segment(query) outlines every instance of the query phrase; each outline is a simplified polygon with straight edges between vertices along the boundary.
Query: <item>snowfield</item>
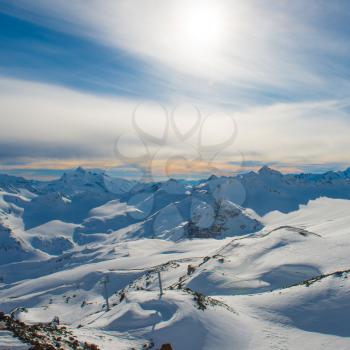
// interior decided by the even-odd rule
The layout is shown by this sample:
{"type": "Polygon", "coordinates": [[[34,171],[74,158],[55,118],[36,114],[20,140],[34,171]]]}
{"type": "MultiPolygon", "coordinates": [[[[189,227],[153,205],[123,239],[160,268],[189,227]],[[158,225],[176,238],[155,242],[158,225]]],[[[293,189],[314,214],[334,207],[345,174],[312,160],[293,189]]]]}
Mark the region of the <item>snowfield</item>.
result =
{"type": "MultiPolygon", "coordinates": [[[[89,171],[79,168],[52,182],[39,182],[0,175],[0,310],[25,324],[49,323],[58,315],[61,324],[67,327],[81,344],[85,342],[96,344],[100,349],[159,349],[167,342],[175,350],[245,350],[296,349],[349,350],[350,344],[350,171],[321,174],[284,175],[264,166],[259,172],[228,178],[212,177],[196,185],[170,180],[164,183],[137,183],[112,178],[100,171],[89,171]],[[158,272],[161,276],[163,295],[159,288],[158,272]]],[[[29,349],[29,344],[15,337],[0,319],[0,349],[29,349]]],[[[74,348],[61,340],[63,349],[74,348]]]]}

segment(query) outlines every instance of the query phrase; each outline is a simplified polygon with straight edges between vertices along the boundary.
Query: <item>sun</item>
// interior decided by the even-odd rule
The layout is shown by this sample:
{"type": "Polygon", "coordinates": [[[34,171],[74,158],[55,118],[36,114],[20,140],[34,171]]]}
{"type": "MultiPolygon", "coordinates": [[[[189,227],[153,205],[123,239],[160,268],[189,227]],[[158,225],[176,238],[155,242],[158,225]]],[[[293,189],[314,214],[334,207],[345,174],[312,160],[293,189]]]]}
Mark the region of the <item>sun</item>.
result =
{"type": "Polygon", "coordinates": [[[219,12],[219,7],[208,3],[200,5],[190,7],[187,14],[185,14],[184,23],[184,27],[183,29],[188,41],[192,44],[196,46],[208,46],[206,47],[214,46],[220,41],[220,37],[223,33],[223,15],[219,12]]]}
{"type": "Polygon", "coordinates": [[[199,55],[207,54],[214,50],[218,50],[222,44],[225,33],[225,14],[221,6],[219,1],[208,0],[208,1],[203,0],[201,1],[195,1],[187,2],[187,4],[181,11],[177,25],[177,31],[179,46],[184,52],[186,54],[192,54],[195,52],[199,55]]]}

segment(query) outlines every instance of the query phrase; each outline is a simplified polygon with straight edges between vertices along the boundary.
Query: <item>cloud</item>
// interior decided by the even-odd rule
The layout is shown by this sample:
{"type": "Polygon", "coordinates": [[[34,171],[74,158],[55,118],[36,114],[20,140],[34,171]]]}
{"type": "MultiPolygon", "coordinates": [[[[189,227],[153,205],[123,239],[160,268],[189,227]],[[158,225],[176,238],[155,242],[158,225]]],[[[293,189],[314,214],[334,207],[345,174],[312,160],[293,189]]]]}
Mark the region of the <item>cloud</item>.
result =
{"type": "Polygon", "coordinates": [[[181,0],[168,1],[158,0],[146,0],[141,2],[136,0],[91,0],[88,4],[83,0],[70,1],[64,0],[58,2],[54,5],[44,0],[37,0],[29,2],[21,0],[3,7],[4,11],[62,31],[89,38],[111,47],[115,47],[144,60],[148,65],[144,68],[151,71],[154,76],[172,83],[175,90],[186,91],[188,85],[199,88],[201,80],[215,84],[208,88],[207,96],[225,91],[226,101],[236,99],[248,94],[253,102],[260,96],[274,96],[289,99],[344,97],[349,88],[347,76],[348,67],[347,63],[350,51],[350,39],[340,35],[347,25],[347,17],[343,15],[347,9],[346,3],[337,5],[326,1],[280,1],[238,0],[234,1],[196,0],[191,1],[181,0]],[[221,27],[217,40],[210,45],[198,45],[187,30],[184,21],[187,17],[194,21],[206,8],[221,20],[213,22],[213,18],[208,17],[208,24],[201,29],[209,28],[218,22],[221,27]],[[335,23],[331,18],[339,18],[339,23],[335,23]],[[186,79],[189,75],[193,80],[186,79]]]}
{"type": "Polygon", "coordinates": [[[125,100],[121,98],[117,99],[105,97],[98,97],[53,85],[3,78],[0,82],[1,127],[0,134],[2,149],[0,153],[3,157],[7,154],[17,156],[21,153],[28,157],[32,151],[34,156],[49,157],[94,156],[111,155],[114,141],[118,134],[126,131],[134,107],[140,101],[125,100]],[[3,148],[8,145],[6,152],[3,148]]]}
{"type": "Polygon", "coordinates": [[[330,101],[296,103],[280,103],[269,106],[253,108],[237,114],[237,123],[239,127],[239,135],[236,146],[247,152],[257,152],[265,162],[272,162],[277,161],[291,164],[295,166],[317,162],[321,163],[340,162],[344,164],[349,161],[350,155],[349,147],[350,142],[347,136],[350,131],[349,113],[346,107],[349,101],[344,100],[330,100],[330,101]]]}
{"type": "MultiPolygon", "coordinates": [[[[133,122],[135,110],[139,113],[138,127],[160,139],[166,126],[165,113],[169,116],[174,109],[174,105],[162,105],[140,100],[92,95],[53,85],[5,78],[0,78],[1,127],[0,132],[0,166],[2,170],[19,169],[63,169],[80,165],[92,167],[116,167],[120,169],[123,165],[137,169],[151,165],[155,176],[164,174],[164,169],[171,175],[190,173],[210,173],[215,167],[220,172],[234,172],[253,169],[264,163],[273,164],[285,169],[305,169],[305,164],[312,164],[345,166],[350,157],[350,143],[349,100],[336,100],[314,101],[299,103],[279,103],[267,106],[247,108],[237,111],[209,105],[200,107],[200,114],[205,122],[212,118],[212,122],[201,128],[197,127],[188,139],[179,139],[171,122],[167,140],[162,145],[154,144],[147,149],[154,151],[152,158],[145,157],[145,140],[141,140],[133,122]],[[232,116],[236,122],[237,134],[232,143],[223,144],[214,152],[206,153],[205,148],[198,148],[199,132],[203,132],[204,146],[214,145],[230,137],[233,126],[225,116],[232,116]],[[115,153],[116,140],[123,134],[122,143],[118,149],[126,154],[124,158],[115,153]],[[187,167],[185,159],[190,159],[191,164],[187,167]]],[[[184,135],[195,123],[194,109],[189,106],[185,108],[177,108],[182,114],[178,115],[180,132],[184,135]]]]}

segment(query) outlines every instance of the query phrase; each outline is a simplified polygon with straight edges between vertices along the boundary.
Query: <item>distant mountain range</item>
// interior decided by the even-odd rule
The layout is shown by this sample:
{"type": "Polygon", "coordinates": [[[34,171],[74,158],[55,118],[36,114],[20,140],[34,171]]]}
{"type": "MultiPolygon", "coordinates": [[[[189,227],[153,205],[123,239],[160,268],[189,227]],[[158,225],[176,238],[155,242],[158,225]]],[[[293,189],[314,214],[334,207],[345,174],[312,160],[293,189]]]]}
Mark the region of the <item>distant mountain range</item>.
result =
{"type": "Polygon", "coordinates": [[[264,226],[261,216],[276,210],[287,213],[298,209],[300,205],[320,197],[350,199],[350,168],[341,172],[328,172],[324,174],[306,174],[286,175],[265,166],[258,171],[230,177],[219,177],[213,176],[194,185],[183,180],[179,181],[173,179],[163,182],[145,183],[112,177],[99,170],[86,170],[81,167],[66,173],[58,180],[42,182],[6,175],[0,175],[0,250],[12,250],[17,253],[1,258],[5,261],[31,256],[34,258],[41,254],[58,255],[87,243],[115,240],[119,241],[140,238],[158,238],[176,241],[185,238],[219,238],[242,235],[258,231],[264,226]]]}

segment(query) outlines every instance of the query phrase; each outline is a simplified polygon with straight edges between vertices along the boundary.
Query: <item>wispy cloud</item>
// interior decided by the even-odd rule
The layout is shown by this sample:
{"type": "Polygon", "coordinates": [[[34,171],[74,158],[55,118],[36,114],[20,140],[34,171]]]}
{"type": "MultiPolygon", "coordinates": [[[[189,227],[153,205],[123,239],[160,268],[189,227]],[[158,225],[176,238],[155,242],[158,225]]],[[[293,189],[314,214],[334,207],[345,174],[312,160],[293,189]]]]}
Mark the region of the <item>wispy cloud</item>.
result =
{"type": "Polygon", "coordinates": [[[60,1],[53,6],[50,2],[39,0],[30,2],[20,1],[3,6],[3,11],[61,31],[88,38],[108,46],[118,48],[147,62],[144,68],[157,79],[162,80],[171,93],[185,91],[192,85],[194,89],[204,85],[198,81],[210,82],[206,96],[215,95],[217,91],[226,96],[226,100],[244,98],[244,101],[260,101],[273,96],[287,100],[294,99],[344,97],[348,90],[348,59],[350,51],[350,37],[342,34],[346,28],[350,8],[346,2],[308,1],[277,1],[239,0],[234,1],[194,0],[190,2],[183,0],[171,1],[153,0],[89,1],[88,6],[84,0],[71,1],[65,0],[60,1]],[[205,7],[219,14],[221,29],[219,44],[204,48],[194,45],[184,27],[184,18],[193,11],[195,17],[205,7]],[[172,91],[168,82],[172,82],[172,91]]]}
{"type": "MultiPolygon", "coordinates": [[[[281,168],[300,168],[307,163],[332,164],[345,165],[350,157],[350,141],[349,104],[347,100],[331,100],[322,102],[286,103],[278,103],[273,105],[248,108],[240,111],[225,109],[208,105],[200,107],[201,115],[206,118],[204,123],[187,141],[179,140],[172,128],[166,141],[152,159],[152,171],[157,175],[162,175],[166,168],[170,174],[183,174],[191,172],[212,172],[214,167],[220,172],[234,172],[252,169],[263,163],[274,164],[281,168]],[[233,143],[222,147],[219,152],[208,158],[197,158],[199,132],[206,146],[217,143],[230,135],[232,124],[228,124],[223,116],[231,115],[236,121],[237,135],[233,143]],[[189,167],[181,157],[190,160],[189,167]]],[[[20,168],[32,169],[41,167],[48,169],[63,169],[79,165],[110,168],[133,164],[139,168],[146,167],[148,159],[132,160],[145,154],[145,148],[132,122],[135,109],[143,101],[131,99],[96,96],[52,85],[18,80],[0,78],[0,103],[2,116],[0,134],[1,151],[0,155],[2,170],[20,168]],[[121,135],[125,135],[119,149],[127,158],[120,158],[115,152],[115,140],[121,135]]],[[[146,108],[139,108],[139,127],[155,136],[159,137],[163,134],[165,111],[169,114],[175,109],[173,105],[146,104],[146,108]]],[[[178,126],[183,134],[193,126],[195,116],[189,108],[184,108],[179,116],[178,126]]]]}

